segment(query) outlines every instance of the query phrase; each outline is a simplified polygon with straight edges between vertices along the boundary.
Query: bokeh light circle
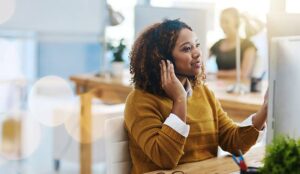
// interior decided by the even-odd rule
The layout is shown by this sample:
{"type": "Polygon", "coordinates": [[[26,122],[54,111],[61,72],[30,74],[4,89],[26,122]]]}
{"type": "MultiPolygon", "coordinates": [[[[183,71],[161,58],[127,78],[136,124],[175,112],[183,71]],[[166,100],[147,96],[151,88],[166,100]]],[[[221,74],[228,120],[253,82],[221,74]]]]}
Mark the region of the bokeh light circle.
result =
{"type": "Polygon", "coordinates": [[[0,24],[4,23],[10,19],[14,13],[15,11],[15,0],[0,0],[0,24]]]}
{"type": "Polygon", "coordinates": [[[39,146],[41,139],[41,128],[39,123],[34,120],[28,115],[30,113],[21,112],[19,113],[12,113],[8,114],[5,118],[1,119],[1,126],[0,155],[4,161],[14,160],[18,160],[27,158],[36,151],[39,146]]]}
{"type": "Polygon", "coordinates": [[[124,108],[124,104],[107,105],[103,104],[92,104],[91,115],[91,127],[88,127],[85,123],[80,120],[80,103],[78,103],[77,110],[73,110],[73,116],[66,120],[65,124],[65,128],[70,136],[71,136],[77,141],[81,143],[91,143],[95,142],[100,139],[104,139],[105,131],[104,133],[104,128],[105,120],[118,116],[122,116],[123,114],[124,108]],[[90,139],[81,139],[80,134],[80,126],[82,126],[84,130],[85,131],[89,133],[90,133],[91,137],[90,139]]]}
{"type": "Polygon", "coordinates": [[[46,76],[37,81],[33,86],[29,94],[28,101],[28,106],[31,113],[34,118],[35,119],[44,125],[49,126],[57,126],[63,123],[67,118],[71,116],[71,114],[65,111],[65,107],[74,107],[75,100],[75,95],[74,95],[71,87],[67,81],[62,78],[55,76],[46,76]]]}

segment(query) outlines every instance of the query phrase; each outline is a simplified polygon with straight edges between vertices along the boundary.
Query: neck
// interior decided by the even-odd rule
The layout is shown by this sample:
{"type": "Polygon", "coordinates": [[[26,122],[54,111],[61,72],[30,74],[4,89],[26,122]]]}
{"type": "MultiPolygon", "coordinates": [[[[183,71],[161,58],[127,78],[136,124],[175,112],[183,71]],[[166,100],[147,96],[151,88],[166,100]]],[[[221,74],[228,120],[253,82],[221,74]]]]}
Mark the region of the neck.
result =
{"type": "Polygon", "coordinates": [[[176,73],[176,76],[183,85],[185,84],[188,78],[188,76],[184,74],[182,74],[176,73]]]}
{"type": "Polygon", "coordinates": [[[236,41],[236,34],[231,34],[233,35],[228,35],[226,39],[227,39],[227,41],[231,43],[235,43],[236,41]]]}
{"type": "Polygon", "coordinates": [[[183,78],[179,78],[180,82],[184,85],[187,81],[187,77],[181,77],[183,78]]]}

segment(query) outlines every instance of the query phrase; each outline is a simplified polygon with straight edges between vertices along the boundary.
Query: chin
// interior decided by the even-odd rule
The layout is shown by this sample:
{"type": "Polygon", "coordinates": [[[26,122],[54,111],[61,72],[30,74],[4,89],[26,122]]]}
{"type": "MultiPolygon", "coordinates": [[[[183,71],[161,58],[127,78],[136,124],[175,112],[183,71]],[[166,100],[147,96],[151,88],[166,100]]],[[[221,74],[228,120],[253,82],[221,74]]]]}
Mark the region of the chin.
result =
{"type": "Polygon", "coordinates": [[[194,71],[193,76],[197,76],[201,74],[201,71],[200,70],[195,72],[194,71]]]}

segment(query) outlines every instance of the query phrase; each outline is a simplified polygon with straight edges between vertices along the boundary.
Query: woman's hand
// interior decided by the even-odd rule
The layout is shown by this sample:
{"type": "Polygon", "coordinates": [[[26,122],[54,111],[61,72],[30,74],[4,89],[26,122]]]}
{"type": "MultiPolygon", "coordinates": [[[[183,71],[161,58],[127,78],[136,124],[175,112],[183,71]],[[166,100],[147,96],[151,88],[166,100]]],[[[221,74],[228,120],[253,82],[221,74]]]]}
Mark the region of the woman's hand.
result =
{"type": "Polygon", "coordinates": [[[268,88],[267,90],[264,97],[264,102],[261,107],[260,109],[253,118],[252,120],[253,126],[257,128],[259,130],[261,130],[264,126],[267,118],[268,108],[268,88]]]}
{"type": "Polygon", "coordinates": [[[168,60],[166,61],[162,60],[160,64],[161,72],[161,84],[168,97],[173,101],[173,105],[172,112],[180,118],[185,122],[186,112],[186,104],[187,94],[182,84],[176,76],[175,73],[173,64],[168,60]]]}
{"type": "Polygon", "coordinates": [[[262,104],[263,109],[267,111],[268,107],[268,98],[269,100],[268,95],[268,88],[267,90],[264,97],[264,101],[263,106],[262,104]]]}
{"type": "Polygon", "coordinates": [[[185,98],[186,98],[187,94],[182,84],[176,76],[174,71],[174,67],[172,63],[171,64],[169,60],[166,61],[162,60],[160,65],[161,67],[161,83],[162,87],[170,99],[174,101],[181,100],[185,98]]]}

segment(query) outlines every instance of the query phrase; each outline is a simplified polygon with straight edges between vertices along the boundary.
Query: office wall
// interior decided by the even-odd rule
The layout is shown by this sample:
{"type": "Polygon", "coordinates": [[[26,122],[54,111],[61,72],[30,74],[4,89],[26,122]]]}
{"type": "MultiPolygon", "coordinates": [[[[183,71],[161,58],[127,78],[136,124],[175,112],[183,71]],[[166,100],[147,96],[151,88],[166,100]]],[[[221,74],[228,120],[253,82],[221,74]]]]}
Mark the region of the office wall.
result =
{"type": "Polygon", "coordinates": [[[26,30],[38,32],[40,35],[58,33],[72,34],[76,34],[89,33],[97,35],[103,31],[104,26],[108,14],[106,8],[106,1],[102,0],[16,0],[16,6],[14,15],[5,23],[0,26],[2,29],[11,30],[26,30]]]}
{"type": "Polygon", "coordinates": [[[34,33],[34,39],[36,43],[36,50],[32,50],[29,54],[33,54],[37,50],[37,55],[35,59],[34,56],[29,57],[27,63],[22,65],[24,69],[36,69],[30,73],[35,74],[37,78],[47,75],[57,75],[66,78],[73,74],[92,72],[99,71],[100,65],[101,39],[108,16],[105,0],[16,0],[16,5],[15,12],[11,18],[6,22],[0,25],[0,30],[9,32],[11,37],[20,37],[14,34],[20,32],[30,32],[34,33]]]}
{"type": "Polygon", "coordinates": [[[67,79],[71,75],[82,73],[97,73],[100,69],[101,47],[99,43],[86,43],[74,42],[76,43],[70,42],[59,43],[53,42],[40,42],[38,50],[39,50],[38,55],[39,59],[38,60],[38,77],[42,77],[48,75],[56,75],[67,79]]]}

